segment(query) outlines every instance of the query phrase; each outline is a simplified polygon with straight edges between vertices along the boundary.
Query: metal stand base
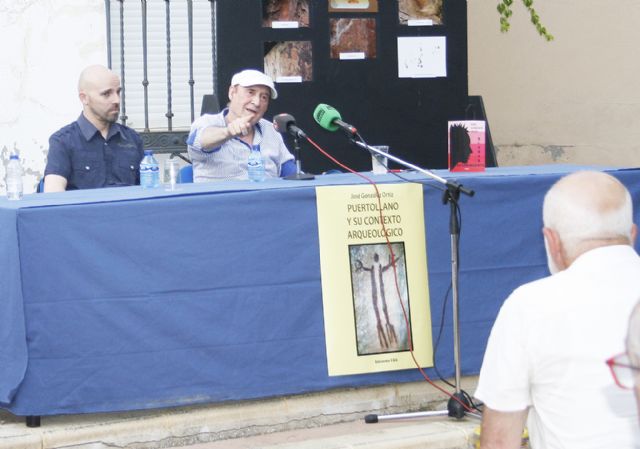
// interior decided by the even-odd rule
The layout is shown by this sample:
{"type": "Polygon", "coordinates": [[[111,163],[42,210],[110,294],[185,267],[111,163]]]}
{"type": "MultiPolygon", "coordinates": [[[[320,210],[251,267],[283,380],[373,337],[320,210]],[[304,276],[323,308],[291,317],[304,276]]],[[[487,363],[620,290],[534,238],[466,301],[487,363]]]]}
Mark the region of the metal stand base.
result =
{"type": "Polygon", "coordinates": [[[446,416],[460,420],[467,416],[469,416],[477,419],[481,419],[481,415],[473,412],[468,412],[458,400],[462,402],[469,408],[470,404],[466,396],[461,393],[455,393],[452,398],[449,399],[447,406],[447,410],[430,411],[382,415],[370,414],[365,416],[365,423],[376,423],[384,421],[411,419],[433,417],[439,417],[446,416]]]}

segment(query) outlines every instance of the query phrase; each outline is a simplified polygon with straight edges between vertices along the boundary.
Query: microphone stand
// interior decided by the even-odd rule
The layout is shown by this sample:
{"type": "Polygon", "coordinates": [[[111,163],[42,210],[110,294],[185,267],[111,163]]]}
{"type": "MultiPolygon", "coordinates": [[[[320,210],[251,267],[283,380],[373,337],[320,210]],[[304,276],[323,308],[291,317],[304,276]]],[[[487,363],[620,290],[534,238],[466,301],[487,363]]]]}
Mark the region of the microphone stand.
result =
{"type": "Polygon", "coordinates": [[[479,418],[478,414],[468,412],[464,409],[470,407],[470,403],[461,388],[460,347],[458,283],[459,249],[460,226],[456,210],[461,192],[470,197],[476,193],[472,190],[466,188],[454,181],[444,179],[434,173],[403,160],[391,154],[377,149],[351,136],[350,140],[357,146],[409,168],[415,170],[444,185],[443,204],[449,204],[450,216],[449,224],[451,247],[452,297],[453,317],[454,357],[455,379],[455,392],[448,402],[446,411],[435,411],[386,415],[378,415],[372,414],[365,416],[365,423],[375,423],[383,420],[404,419],[415,417],[440,416],[447,416],[461,419],[467,414],[479,418]]]}
{"type": "Polygon", "coordinates": [[[307,174],[303,173],[301,167],[300,152],[300,148],[298,136],[297,135],[293,137],[294,147],[294,154],[296,165],[296,173],[285,177],[282,179],[289,180],[311,180],[316,177],[312,174],[307,174]]]}

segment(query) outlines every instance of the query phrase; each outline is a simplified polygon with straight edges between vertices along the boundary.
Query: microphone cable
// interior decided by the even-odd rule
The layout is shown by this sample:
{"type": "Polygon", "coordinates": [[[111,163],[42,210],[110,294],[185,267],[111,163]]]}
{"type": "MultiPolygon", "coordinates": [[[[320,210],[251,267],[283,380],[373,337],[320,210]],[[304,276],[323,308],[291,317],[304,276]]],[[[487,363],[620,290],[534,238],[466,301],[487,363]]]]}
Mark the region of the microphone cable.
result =
{"type": "MultiPolygon", "coordinates": [[[[456,386],[447,380],[440,372],[437,365],[436,357],[444,327],[444,321],[446,314],[446,307],[448,303],[449,295],[453,285],[450,282],[444,297],[441,315],[440,326],[438,334],[434,343],[433,354],[433,368],[439,380],[455,390],[456,386]]],[[[462,231],[462,214],[457,199],[449,199],[454,201],[455,211],[459,225],[459,235],[457,236],[458,242],[462,231]]],[[[474,402],[471,396],[465,391],[461,389],[460,392],[469,402],[472,408],[481,412],[474,402]]],[[[442,192],[446,192],[446,188],[441,187],[437,184],[433,184],[418,180],[417,182],[425,186],[433,188],[442,192]]],[[[395,172],[391,171],[390,173],[404,182],[409,183],[414,182],[402,176],[395,172]]],[[[361,135],[356,130],[355,134],[362,143],[368,147],[367,143],[361,135]]],[[[459,243],[457,247],[458,254],[456,255],[459,262],[457,267],[458,273],[460,266],[459,243]]],[[[394,264],[394,274],[397,283],[397,275],[394,264]]],[[[405,313],[405,322],[407,320],[405,313]]],[[[352,136],[352,140],[356,140],[352,136]]]]}
{"type": "MultiPolygon", "coordinates": [[[[444,321],[446,314],[446,308],[449,298],[449,294],[452,288],[452,284],[450,282],[444,296],[439,329],[438,334],[434,343],[433,356],[433,368],[439,380],[455,390],[456,386],[447,380],[440,372],[437,365],[436,358],[444,326],[444,321]]],[[[407,183],[416,182],[428,187],[433,188],[442,192],[447,190],[436,184],[429,183],[421,180],[413,181],[408,179],[393,171],[387,172],[407,183]]],[[[462,215],[461,210],[457,201],[455,201],[455,209],[458,219],[460,234],[462,231],[462,215]]],[[[480,411],[478,407],[474,403],[470,395],[461,389],[461,392],[467,399],[473,408],[480,411]]],[[[357,133],[356,133],[359,139],[366,145],[366,143],[362,137],[357,133]]],[[[457,258],[460,262],[459,251],[459,244],[457,258]]],[[[458,265],[458,272],[459,270],[459,264],[458,265]]]]}
{"type": "MultiPolygon", "coordinates": [[[[381,200],[381,196],[376,182],[361,173],[356,171],[339,161],[334,157],[329,154],[310,138],[306,136],[307,141],[322,154],[340,167],[357,176],[365,180],[375,188],[381,224],[387,247],[391,256],[391,264],[393,268],[394,278],[396,290],[402,310],[406,328],[410,355],[416,367],[426,382],[444,394],[458,402],[466,411],[473,413],[473,409],[466,404],[454,395],[438,385],[431,379],[420,365],[415,357],[411,329],[407,312],[403,303],[398,280],[396,262],[396,258],[390,241],[386,231],[382,209],[381,200]]],[[[364,143],[364,139],[356,132],[357,137],[364,143]]],[[[457,207],[456,201],[456,210],[460,210],[457,207]]],[[[435,365],[435,356],[434,358],[434,367],[435,365]]],[[[468,396],[465,392],[464,395],[468,396]]]]}

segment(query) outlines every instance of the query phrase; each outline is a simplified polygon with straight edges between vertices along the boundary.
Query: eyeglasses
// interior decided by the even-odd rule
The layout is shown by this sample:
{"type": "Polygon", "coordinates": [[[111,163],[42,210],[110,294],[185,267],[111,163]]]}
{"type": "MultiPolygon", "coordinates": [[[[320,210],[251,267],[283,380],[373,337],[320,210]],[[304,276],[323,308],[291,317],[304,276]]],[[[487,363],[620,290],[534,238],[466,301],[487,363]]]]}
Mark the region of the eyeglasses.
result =
{"type": "Polygon", "coordinates": [[[620,388],[627,389],[632,389],[635,384],[635,378],[640,375],[640,366],[632,365],[626,353],[622,353],[606,360],[606,363],[609,367],[615,382],[620,388]]]}

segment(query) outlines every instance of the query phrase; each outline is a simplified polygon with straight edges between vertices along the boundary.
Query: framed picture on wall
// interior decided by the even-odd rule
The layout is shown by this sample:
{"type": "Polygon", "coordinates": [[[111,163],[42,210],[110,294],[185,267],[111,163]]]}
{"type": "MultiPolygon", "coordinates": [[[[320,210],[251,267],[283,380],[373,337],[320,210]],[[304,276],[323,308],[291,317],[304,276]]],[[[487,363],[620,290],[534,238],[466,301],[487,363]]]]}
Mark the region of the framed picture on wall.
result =
{"type": "Polygon", "coordinates": [[[366,12],[378,12],[378,0],[329,0],[329,12],[355,12],[359,13],[366,12]]]}
{"type": "Polygon", "coordinates": [[[371,59],[376,58],[377,54],[376,41],[376,21],[372,18],[338,18],[329,20],[330,32],[330,54],[332,59],[371,59]]]}
{"type": "Polygon", "coordinates": [[[446,45],[446,37],[442,36],[402,36],[397,38],[398,52],[398,78],[424,78],[447,77],[446,45]]]}
{"type": "Polygon", "coordinates": [[[262,26],[268,28],[288,28],[309,27],[309,20],[310,13],[309,0],[262,0],[262,26]]]}
{"type": "Polygon", "coordinates": [[[398,0],[398,17],[400,25],[418,26],[443,25],[443,0],[398,0]]]}
{"type": "Polygon", "coordinates": [[[282,83],[286,82],[291,83],[312,81],[312,73],[313,69],[312,60],[312,45],[310,41],[281,41],[277,42],[265,42],[264,47],[264,63],[265,73],[271,77],[275,82],[282,83]]]}

